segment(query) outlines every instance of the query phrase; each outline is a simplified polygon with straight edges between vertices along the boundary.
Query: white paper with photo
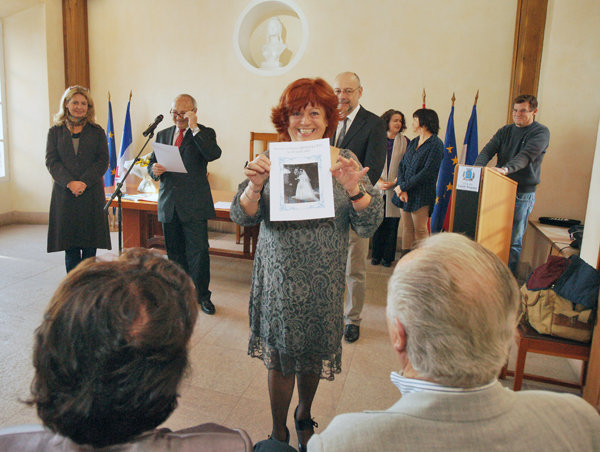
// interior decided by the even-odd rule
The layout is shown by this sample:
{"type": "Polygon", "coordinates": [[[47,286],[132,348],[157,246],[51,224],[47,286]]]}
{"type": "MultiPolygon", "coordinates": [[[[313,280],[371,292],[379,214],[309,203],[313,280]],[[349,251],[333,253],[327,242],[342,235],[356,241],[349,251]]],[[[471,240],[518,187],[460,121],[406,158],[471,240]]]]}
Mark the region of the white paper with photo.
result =
{"type": "Polygon", "coordinates": [[[270,182],[270,213],[271,221],[291,221],[330,218],[335,216],[332,175],[330,171],[331,163],[329,139],[322,139],[305,142],[286,142],[270,143],[270,152],[269,157],[271,161],[270,182]]]}
{"type": "Polygon", "coordinates": [[[153,150],[158,163],[162,165],[170,172],[187,173],[187,171],[182,160],[178,147],[160,143],[152,142],[153,150]]]}

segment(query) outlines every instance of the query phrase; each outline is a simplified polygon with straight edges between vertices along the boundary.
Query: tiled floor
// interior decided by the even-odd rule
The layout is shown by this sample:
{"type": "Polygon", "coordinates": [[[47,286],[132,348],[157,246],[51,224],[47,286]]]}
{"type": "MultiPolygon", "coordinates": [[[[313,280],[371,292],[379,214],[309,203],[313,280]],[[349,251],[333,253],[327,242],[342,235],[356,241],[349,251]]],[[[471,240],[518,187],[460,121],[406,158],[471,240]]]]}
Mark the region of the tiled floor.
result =
{"type": "MultiPolygon", "coordinates": [[[[248,321],[247,308],[252,262],[212,256],[211,261],[211,288],[217,312],[214,316],[200,315],[193,337],[191,354],[192,370],[183,385],[179,407],[164,425],[169,428],[178,429],[210,421],[245,429],[255,442],[265,438],[272,431],[267,386],[267,373],[262,363],[247,356],[248,321]]],[[[34,411],[19,401],[27,398],[32,375],[31,354],[33,332],[40,322],[44,308],[65,272],[63,253],[46,254],[46,226],[32,225],[0,226],[0,428],[18,424],[39,422],[34,411]]],[[[332,382],[322,381],[317,392],[312,413],[319,425],[318,431],[322,431],[336,414],[367,409],[386,409],[398,399],[399,393],[389,380],[390,371],[397,370],[396,358],[389,343],[385,318],[386,283],[393,269],[368,265],[368,285],[360,340],[353,344],[343,343],[343,372],[332,382]]],[[[565,359],[529,354],[526,371],[576,381],[577,377],[565,359]]],[[[298,399],[294,395],[288,421],[294,445],[293,409],[298,399]]],[[[526,382],[523,389],[541,388],[538,384],[526,382]]],[[[211,240],[221,239],[223,235],[213,234],[211,240]]],[[[116,248],[117,238],[113,232],[113,243],[116,248]]]]}

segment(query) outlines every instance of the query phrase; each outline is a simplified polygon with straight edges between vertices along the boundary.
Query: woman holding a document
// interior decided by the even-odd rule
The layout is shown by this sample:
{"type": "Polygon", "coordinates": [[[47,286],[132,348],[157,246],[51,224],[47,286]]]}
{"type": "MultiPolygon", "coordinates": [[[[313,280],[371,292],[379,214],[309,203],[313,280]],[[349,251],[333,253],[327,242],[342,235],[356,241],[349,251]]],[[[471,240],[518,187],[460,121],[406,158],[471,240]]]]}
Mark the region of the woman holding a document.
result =
{"type": "Polygon", "coordinates": [[[65,261],[67,273],[74,268],[84,259],[95,256],[97,248],[111,249],[107,214],[103,210],[105,199],[103,177],[109,165],[109,155],[106,135],[102,127],[95,123],[95,113],[94,104],[88,89],[80,86],[72,86],[67,89],[62,97],[59,111],[54,117],[54,126],[50,128],[47,141],[46,158],[46,165],[53,179],[53,184],[50,209],[47,252],[65,251],[65,261]]]}
{"type": "MultiPolygon", "coordinates": [[[[299,405],[295,408],[295,421],[300,450],[304,450],[316,424],[311,416],[311,407],[320,379],[334,380],[334,375],[341,372],[341,341],[344,327],[343,312],[348,238],[350,226],[362,237],[372,236],[382,219],[382,196],[372,186],[366,174],[369,168],[362,168],[352,151],[330,147],[332,179],[325,178],[333,187],[334,218],[302,219],[295,221],[271,221],[270,179],[271,163],[267,152],[258,156],[243,169],[247,180],[242,182],[232,204],[230,213],[233,220],[243,226],[261,225],[254,265],[249,312],[251,334],[248,354],[263,360],[269,371],[268,381],[273,422],[271,438],[289,443],[286,420],[296,380],[298,384],[299,405]]],[[[338,121],[337,100],[332,88],[324,80],[304,78],[289,85],[272,111],[271,118],[279,135],[279,141],[308,141],[329,138],[335,133],[338,121]]]]}

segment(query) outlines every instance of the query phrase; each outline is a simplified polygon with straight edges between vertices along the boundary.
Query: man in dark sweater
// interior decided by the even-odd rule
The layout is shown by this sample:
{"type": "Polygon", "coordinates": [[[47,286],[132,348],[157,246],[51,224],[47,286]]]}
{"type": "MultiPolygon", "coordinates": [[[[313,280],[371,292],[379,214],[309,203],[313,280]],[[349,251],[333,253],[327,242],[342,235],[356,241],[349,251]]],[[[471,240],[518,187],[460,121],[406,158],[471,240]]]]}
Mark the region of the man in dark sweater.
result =
{"type": "Polygon", "coordinates": [[[535,116],[538,111],[538,103],[536,97],[532,95],[520,95],[513,100],[513,124],[502,127],[482,150],[475,162],[475,166],[485,166],[494,156],[498,156],[496,166],[493,170],[512,179],[518,183],[515,207],[509,260],[508,265],[511,271],[516,275],[522,244],[522,239],[526,229],[529,216],[532,210],[535,200],[535,192],[540,180],[541,163],[548,147],[550,134],[548,128],[535,121],[535,116]]]}

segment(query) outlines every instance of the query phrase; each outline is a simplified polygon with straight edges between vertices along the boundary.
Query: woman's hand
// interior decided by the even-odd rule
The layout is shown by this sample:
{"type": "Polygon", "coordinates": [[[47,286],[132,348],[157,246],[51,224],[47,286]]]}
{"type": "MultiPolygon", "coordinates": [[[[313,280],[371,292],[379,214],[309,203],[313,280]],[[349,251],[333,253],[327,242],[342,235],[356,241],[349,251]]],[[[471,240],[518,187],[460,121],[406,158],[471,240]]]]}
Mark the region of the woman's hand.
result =
{"type": "Polygon", "coordinates": [[[269,159],[264,154],[260,154],[244,168],[244,174],[249,180],[253,190],[260,190],[270,175],[270,167],[271,163],[269,159]]]}
{"type": "Polygon", "coordinates": [[[378,183],[378,184],[382,190],[389,190],[395,187],[395,182],[387,182],[380,180],[378,183]]]}
{"type": "Polygon", "coordinates": [[[360,165],[354,160],[338,156],[338,161],[330,169],[330,170],[339,183],[343,185],[347,192],[351,192],[355,191],[361,178],[368,172],[369,168],[366,167],[359,171],[360,165]]]}
{"type": "Polygon", "coordinates": [[[87,186],[86,184],[80,181],[72,181],[67,184],[67,186],[76,197],[82,194],[86,190],[87,186]]]}
{"type": "Polygon", "coordinates": [[[400,200],[403,202],[408,202],[408,196],[407,192],[401,192],[399,195],[400,200]]]}

